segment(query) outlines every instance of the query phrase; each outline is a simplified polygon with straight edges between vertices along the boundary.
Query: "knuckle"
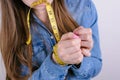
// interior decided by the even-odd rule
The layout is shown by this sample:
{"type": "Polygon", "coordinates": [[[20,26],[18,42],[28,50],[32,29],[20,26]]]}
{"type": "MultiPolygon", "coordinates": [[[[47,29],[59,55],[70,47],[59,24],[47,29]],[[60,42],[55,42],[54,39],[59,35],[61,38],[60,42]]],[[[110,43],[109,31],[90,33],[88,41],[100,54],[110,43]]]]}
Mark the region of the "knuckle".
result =
{"type": "Polygon", "coordinates": [[[88,35],[86,35],[86,39],[89,40],[90,40],[90,36],[88,35]]]}
{"type": "Polygon", "coordinates": [[[90,28],[89,27],[88,31],[91,35],[92,33],[92,29],[90,28]]]}

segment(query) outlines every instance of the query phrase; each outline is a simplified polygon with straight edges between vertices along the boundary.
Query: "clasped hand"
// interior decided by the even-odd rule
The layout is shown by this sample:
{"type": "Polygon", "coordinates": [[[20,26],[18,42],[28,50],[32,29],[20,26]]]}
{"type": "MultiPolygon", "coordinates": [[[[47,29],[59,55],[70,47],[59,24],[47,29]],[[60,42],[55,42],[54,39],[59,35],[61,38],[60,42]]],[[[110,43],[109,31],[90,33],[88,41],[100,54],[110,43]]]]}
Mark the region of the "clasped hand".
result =
{"type": "MultiPolygon", "coordinates": [[[[77,28],[72,32],[69,32],[63,35],[62,35],[61,39],[58,43],[58,45],[57,43],[58,48],[57,52],[59,57],[64,63],[69,64],[77,64],[81,63],[84,57],[88,57],[92,54],[90,52],[93,47],[92,31],[90,28],[83,28],[82,26],[77,28]]],[[[53,59],[55,62],[57,61],[53,58],[53,59]]]]}

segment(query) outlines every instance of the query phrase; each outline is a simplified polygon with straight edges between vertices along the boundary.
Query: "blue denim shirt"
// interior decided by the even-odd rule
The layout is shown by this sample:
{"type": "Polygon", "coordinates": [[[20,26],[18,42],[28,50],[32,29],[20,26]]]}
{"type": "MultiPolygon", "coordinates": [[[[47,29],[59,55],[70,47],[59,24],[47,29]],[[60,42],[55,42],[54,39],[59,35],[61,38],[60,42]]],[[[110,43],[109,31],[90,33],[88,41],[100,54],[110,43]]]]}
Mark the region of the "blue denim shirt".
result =
{"type": "MultiPolygon", "coordinates": [[[[94,46],[92,50],[91,51],[91,57],[84,57],[84,58],[79,68],[74,65],[65,66],[61,66],[53,62],[52,58],[51,60],[51,55],[53,50],[53,46],[54,46],[56,42],[54,37],[53,36],[53,35],[39,19],[33,14],[34,20],[32,24],[31,25],[32,43],[33,51],[33,55],[32,59],[33,63],[33,69],[35,69],[35,70],[32,75],[29,79],[34,80],[65,80],[63,79],[70,80],[89,80],[93,77],[95,76],[100,72],[102,64],[101,54],[99,42],[98,26],[97,23],[98,17],[96,11],[96,9],[92,1],[90,0],[64,0],[65,2],[65,4],[68,10],[72,16],[78,24],[85,27],[86,28],[91,28],[93,32],[92,35],[94,42],[94,46]]],[[[28,68],[23,67],[23,71],[24,70],[26,71],[22,74],[26,74],[28,72],[27,69],[28,68]]]]}

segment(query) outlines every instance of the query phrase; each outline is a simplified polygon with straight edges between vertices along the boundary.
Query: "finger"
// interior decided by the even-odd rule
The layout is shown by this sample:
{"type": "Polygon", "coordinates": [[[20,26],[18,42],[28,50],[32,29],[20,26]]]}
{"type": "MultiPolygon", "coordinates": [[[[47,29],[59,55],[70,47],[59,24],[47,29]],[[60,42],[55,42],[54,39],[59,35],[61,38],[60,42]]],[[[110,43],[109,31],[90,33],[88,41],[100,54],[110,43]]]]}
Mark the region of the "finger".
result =
{"type": "Polygon", "coordinates": [[[82,55],[81,51],[79,51],[70,56],[73,56],[72,60],[74,64],[78,64],[82,62],[83,58],[83,53],[82,55]]]}
{"type": "Polygon", "coordinates": [[[83,55],[87,57],[91,56],[90,50],[88,49],[82,48],[81,50],[83,55]]]}
{"type": "Polygon", "coordinates": [[[74,39],[66,40],[58,42],[58,46],[59,48],[63,48],[64,46],[65,49],[70,47],[79,46],[80,48],[81,40],[80,38],[76,38],[78,39],[74,39]]]}
{"type": "Polygon", "coordinates": [[[64,50],[65,54],[71,55],[79,51],[81,51],[80,47],[78,46],[73,46],[75,47],[71,47],[64,49],[65,51],[64,50]]]}
{"type": "Polygon", "coordinates": [[[80,29],[81,29],[85,28],[82,26],[80,26],[74,30],[73,33],[80,29]]]}
{"type": "Polygon", "coordinates": [[[67,33],[63,35],[62,34],[61,40],[66,40],[70,39],[79,38],[78,36],[71,32],[67,33]]]}
{"type": "Polygon", "coordinates": [[[82,55],[81,51],[77,51],[79,52],[74,53],[71,55],[66,56],[67,62],[65,63],[74,64],[80,64],[78,63],[82,62],[83,58],[83,53],[82,55]]]}
{"type": "Polygon", "coordinates": [[[93,42],[91,41],[81,41],[81,47],[86,48],[90,50],[91,50],[93,46],[93,42]]]}
{"type": "Polygon", "coordinates": [[[88,34],[83,34],[79,36],[81,40],[88,41],[92,41],[92,35],[88,34]]]}
{"type": "Polygon", "coordinates": [[[90,28],[78,28],[78,29],[73,32],[73,33],[77,35],[88,34],[92,34],[92,29],[90,28]]]}
{"type": "Polygon", "coordinates": [[[77,64],[77,65],[81,63],[83,61],[84,55],[82,53],[81,56],[78,58],[77,59],[75,64],[77,64]]]}

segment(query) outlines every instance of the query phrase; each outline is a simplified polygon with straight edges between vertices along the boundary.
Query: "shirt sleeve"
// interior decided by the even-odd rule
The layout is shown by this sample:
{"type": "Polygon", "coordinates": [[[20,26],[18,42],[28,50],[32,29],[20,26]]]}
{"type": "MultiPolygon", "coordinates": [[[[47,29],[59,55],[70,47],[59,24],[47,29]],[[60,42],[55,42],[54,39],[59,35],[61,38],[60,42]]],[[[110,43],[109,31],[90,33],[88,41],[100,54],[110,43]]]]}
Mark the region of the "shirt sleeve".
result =
{"type": "MultiPolygon", "coordinates": [[[[91,57],[84,57],[83,61],[81,62],[83,63],[81,63],[79,68],[74,65],[71,67],[73,73],[72,75],[74,76],[68,76],[69,78],[69,80],[73,80],[73,79],[77,80],[84,79],[90,79],[92,77],[96,76],[101,70],[102,64],[101,53],[100,46],[99,37],[98,26],[97,22],[98,18],[95,6],[91,0],[89,1],[91,2],[87,2],[88,5],[90,10],[84,14],[84,18],[82,24],[82,26],[89,27],[92,29],[92,35],[94,43],[93,49],[91,51],[91,57]]],[[[85,0],[88,1],[90,0],[85,0]]]]}
{"type": "Polygon", "coordinates": [[[68,68],[69,70],[70,66],[61,66],[57,64],[55,64],[51,58],[51,54],[49,54],[40,67],[40,68],[35,71],[34,72],[30,78],[28,79],[31,80],[49,80],[47,79],[52,80],[64,80],[64,79],[68,72],[68,68]]]}

